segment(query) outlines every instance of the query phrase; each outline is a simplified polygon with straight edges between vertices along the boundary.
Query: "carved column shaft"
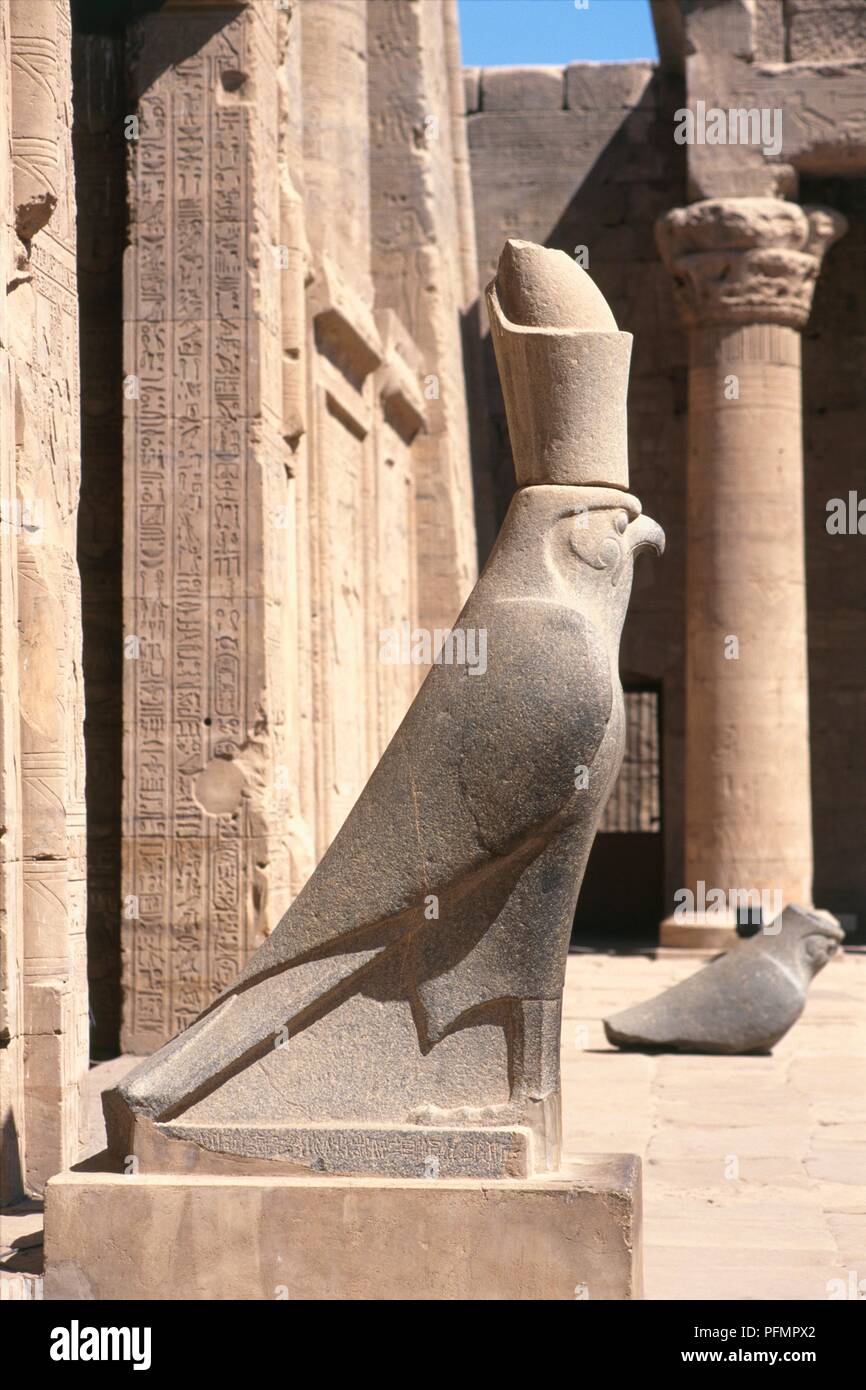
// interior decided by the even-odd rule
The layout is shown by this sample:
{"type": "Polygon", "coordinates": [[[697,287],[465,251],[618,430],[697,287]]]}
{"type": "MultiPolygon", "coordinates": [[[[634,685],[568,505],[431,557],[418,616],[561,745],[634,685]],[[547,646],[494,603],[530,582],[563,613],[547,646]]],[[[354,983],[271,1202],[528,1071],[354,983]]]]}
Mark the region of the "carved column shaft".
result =
{"type": "Polygon", "coordinates": [[[779,325],[755,324],[732,328],[695,329],[690,343],[687,588],[686,885],[692,887],[701,879],[716,888],[780,888],[784,902],[810,903],[812,866],[802,489],[800,345],[797,330],[779,325]],[[725,399],[731,377],[738,378],[740,401],[725,399]]]}
{"type": "MultiPolygon", "coordinates": [[[[661,254],[674,276],[680,311],[690,330],[687,597],[687,660],[685,882],[700,911],[702,883],[710,890],[770,893],[764,902],[811,903],[812,851],[803,497],[800,340],[824,250],[844,230],[840,218],[769,199],[712,200],[672,212],[658,225],[661,254]]],[[[663,928],[663,940],[682,941],[678,922],[663,928]]]]}

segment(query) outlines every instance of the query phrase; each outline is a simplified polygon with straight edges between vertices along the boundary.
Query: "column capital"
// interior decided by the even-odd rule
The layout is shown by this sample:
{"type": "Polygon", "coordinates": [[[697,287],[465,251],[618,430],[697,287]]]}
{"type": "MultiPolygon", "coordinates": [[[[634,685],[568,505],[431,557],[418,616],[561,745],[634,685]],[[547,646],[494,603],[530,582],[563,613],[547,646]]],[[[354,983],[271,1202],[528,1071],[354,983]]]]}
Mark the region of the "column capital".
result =
{"type": "Polygon", "coordinates": [[[824,207],[806,207],[772,198],[744,197],[705,200],[669,212],[656,223],[656,237],[661,257],[674,279],[676,303],[683,321],[690,327],[760,323],[775,323],[803,329],[810,313],[815,282],[826,250],[848,230],[844,216],[824,207]]]}

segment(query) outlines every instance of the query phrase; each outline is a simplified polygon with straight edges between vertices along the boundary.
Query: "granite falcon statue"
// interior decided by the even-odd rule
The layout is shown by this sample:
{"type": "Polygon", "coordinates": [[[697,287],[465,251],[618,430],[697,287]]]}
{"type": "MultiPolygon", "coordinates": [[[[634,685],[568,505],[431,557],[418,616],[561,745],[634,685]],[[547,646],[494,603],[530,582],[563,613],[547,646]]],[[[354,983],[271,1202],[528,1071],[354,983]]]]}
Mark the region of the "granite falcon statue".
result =
{"type": "Polygon", "coordinates": [[[808,985],[840,947],[845,935],[835,918],[823,911],[790,906],[770,925],[770,929],[744,941],[673,987],[604,1021],[607,1040],[622,1048],[639,1048],[701,1053],[738,1054],[769,1050],[789,1031],[804,1009],[808,985]]]}
{"type": "Polygon", "coordinates": [[[636,551],[663,548],[663,534],[626,490],[625,401],[630,345],[591,279],[563,253],[509,241],[487,295],[519,486],[491,557],[455,628],[486,633],[487,669],[435,664],[354,808],[304,890],[234,984],[190,1027],[131,1073],[106,1104],[111,1146],[120,1154],[155,1152],[190,1167],[236,1156],[335,1172],[418,1172],[419,1154],[440,1153],[450,1173],[546,1171],[559,1162],[559,1033],[565,962],[577,895],[596,828],[622,759],[624,724],[617,655],[636,551]]]}

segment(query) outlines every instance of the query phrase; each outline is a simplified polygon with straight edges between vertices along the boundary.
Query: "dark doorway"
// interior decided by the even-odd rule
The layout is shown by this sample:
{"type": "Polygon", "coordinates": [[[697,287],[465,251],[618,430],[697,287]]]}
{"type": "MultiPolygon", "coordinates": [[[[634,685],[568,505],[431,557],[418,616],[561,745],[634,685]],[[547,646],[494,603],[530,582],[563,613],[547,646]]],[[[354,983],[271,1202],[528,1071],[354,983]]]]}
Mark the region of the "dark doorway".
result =
{"type": "Polygon", "coordinates": [[[663,912],[664,866],[662,827],[661,742],[661,688],[657,682],[623,681],[626,723],[625,751],[620,775],[608,801],[588,863],[575,917],[572,945],[605,944],[621,946],[627,943],[656,944],[663,912]]]}

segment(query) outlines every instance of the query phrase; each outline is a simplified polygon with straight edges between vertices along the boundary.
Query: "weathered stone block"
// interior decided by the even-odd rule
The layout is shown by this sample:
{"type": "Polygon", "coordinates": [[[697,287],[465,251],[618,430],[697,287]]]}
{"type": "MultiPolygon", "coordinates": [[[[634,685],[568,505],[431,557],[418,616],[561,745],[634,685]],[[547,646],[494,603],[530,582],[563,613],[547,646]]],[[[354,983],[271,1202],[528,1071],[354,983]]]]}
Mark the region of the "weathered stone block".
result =
{"type": "Polygon", "coordinates": [[[862,58],[866,55],[866,8],[857,0],[789,0],[786,6],[788,25],[788,50],[792,61],[862,58]]]}
{"type": "Polygon", "coordinates": [[[564,70],[560,67],[532,67],[494,68],[481,70],[481,107],[485,112],[496,111],[522,111],[528,109],[561,109],[564,105],[564,70]]]}
{"type": "Polygon", "coordinates": [[[655,72],[654,65],[649,62],[631,62],[627,63],[575,63],[565,67],[565,105],[569,110],[599,111],[614,108],[630,110],[638,105],[655,72]]]}
{"type": "Polygon", "coordinates": [[[640,1162],[627,1154],[581,1158],[556,1178],[503,1181],[346,1178],[208,1177],[65,1172],[50,1181],[47,1197],[45,1297],[49,1299],[241,1300],[619,1300],[642,1297],[640,1162]]]}

